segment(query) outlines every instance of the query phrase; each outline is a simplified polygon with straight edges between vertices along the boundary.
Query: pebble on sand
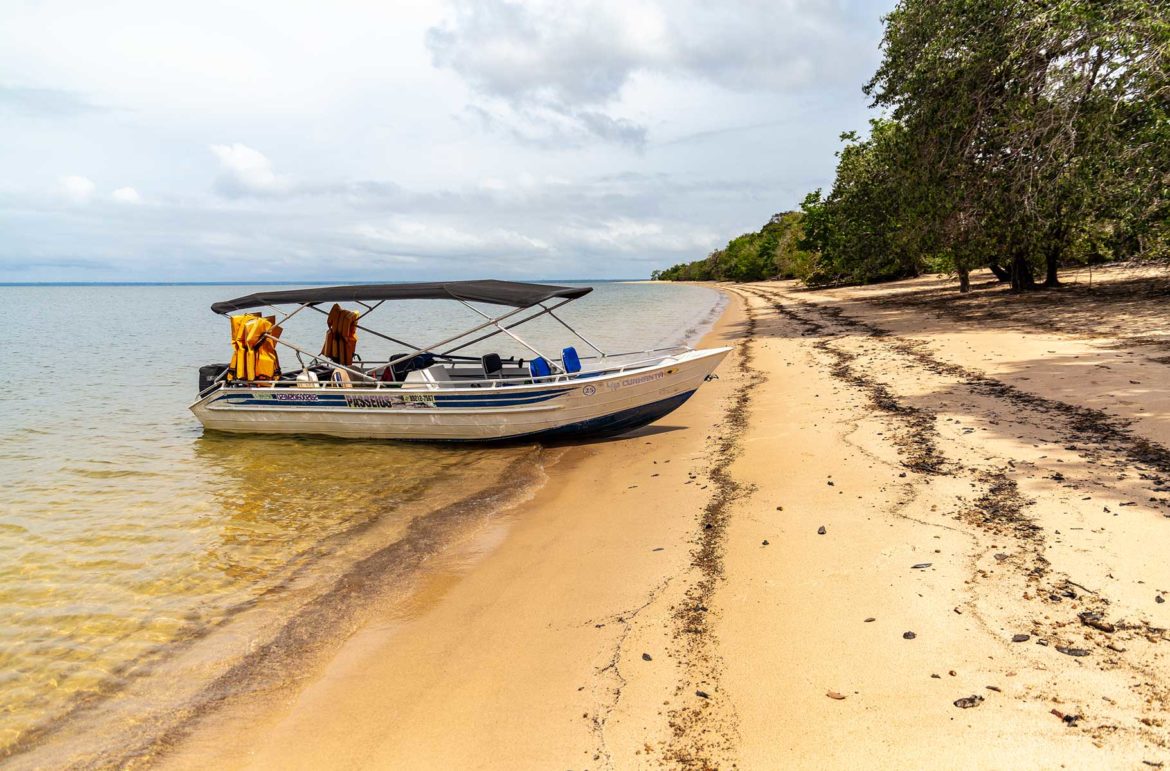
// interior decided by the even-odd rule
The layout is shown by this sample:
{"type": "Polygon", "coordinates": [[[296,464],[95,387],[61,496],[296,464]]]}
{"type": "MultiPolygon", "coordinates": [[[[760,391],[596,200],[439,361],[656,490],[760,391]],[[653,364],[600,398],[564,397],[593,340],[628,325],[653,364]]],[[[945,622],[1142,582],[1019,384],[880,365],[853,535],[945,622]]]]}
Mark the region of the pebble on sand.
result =
{"type": "Polygon", "coordinates": [[[642,660],[647,661],[652,661],[652,656],[648,653],[643,652],[642,656],[642,660]]]}
{"type": "Polygon", "coordinates": [[[1056,646],[1056,650],[1063,654],[1075,657],[1082,657],[1089,656],[1090,652],[1086,649],[1063,646],[1056,646]]]}
{"type": "Polygon", "coordinates": [[[1012,636],[1011,641],[1015,643],[1026,642],[1030,639],[1030,634],[1019,633],[1012,636]]]}
{"type": "Polygon", "coordinates": [[[976,694],[958,699],[953,702],[954,706],[962,709],[966,709],[976,707],[984,701],[984,697],[976,694]]]}
{"type": "Polygon", "coordinates": [[[702,690],[696,690],[695,695],[701,698],[705,699],[709,699],[710,697],[708,693],[702,690]]]}
{"type": "Polygon", "coordinates": [[[912,640],[916,638],[916,634],[912,631],[908,631],[903,634],[903,639],[912,640]]]}
{"type": "Polygon", "coordinates": [[[819,535],[825,535],[827,531],[825,527],[823,525],[818,528],[817,533],[819,535]]]}
{"type": "Polygon", "coordinates": [[[827,697],[836,700],[843,700],[847,697],[839,692],[833,691],[828,691],[826,694],[827,697]]]}

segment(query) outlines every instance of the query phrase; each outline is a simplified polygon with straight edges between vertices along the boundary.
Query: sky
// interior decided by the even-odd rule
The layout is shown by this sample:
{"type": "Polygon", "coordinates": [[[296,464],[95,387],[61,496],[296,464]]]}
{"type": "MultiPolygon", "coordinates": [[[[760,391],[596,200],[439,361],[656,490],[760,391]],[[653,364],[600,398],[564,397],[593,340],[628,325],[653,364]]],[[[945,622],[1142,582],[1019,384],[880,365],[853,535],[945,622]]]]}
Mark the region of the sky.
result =
{"type": "Polygon", "coordinates": [[[871,112],[861,87],[878,65],[881,19],[893,0],[769,0],[713,3],[696,0],[612,0],[514,3],[504,0],[165,2],[154,0],[0,0],[0,281],[396,281],[473,278],[645,278],[656,268],[700,258],[740,233],[757,229],[774,213],[795,208],[808,191],[831,185],[841,131],[864,129],[871,112]]]}

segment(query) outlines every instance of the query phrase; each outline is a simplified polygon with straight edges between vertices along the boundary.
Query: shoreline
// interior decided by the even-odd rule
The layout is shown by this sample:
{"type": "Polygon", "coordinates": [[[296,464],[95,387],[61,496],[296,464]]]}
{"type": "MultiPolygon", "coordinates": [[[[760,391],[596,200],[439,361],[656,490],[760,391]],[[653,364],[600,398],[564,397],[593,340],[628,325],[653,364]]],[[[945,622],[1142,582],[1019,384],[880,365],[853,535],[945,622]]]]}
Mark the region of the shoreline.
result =
{"type": "MultiPolygon", "coordinates": [[[[715,287],[731,298],[705,342],[736,345],[712,381],[678,411],[654,426],[615,439],[558,448],[536,493],[431,562],[410,600],[377,605],[306,677],[209,712],[165,754],[141,762],[170,768],[561,767],[576,768],[921,766],[945,756],[952,767],[1097,767],[1170,762],[1161,717],[1170,709],[1170,668],[1163,652],[1170,626],[1170,569],[1160,548],[1170,516],[1170,400],[1165,387],[1170,339],[1151,343],[1145,312],[1126,297],[1126,316],[1101,335],[1088,315],[1079,335],[1056,331],[1041,306],[1027,325],[961,316],[932,277],[894,285],[813,291],[782,282],[715,287]]],[[[1060,324],[1079,326],[1066,303],[1060,324]]],[[[1144,300],[1157,315],[1157,295],[1144,300]]],[[[1094,301],[1083,312],[1105,313],[1094,301]]]]}
{"type": "MultiPolygon", "coordinates": [[[[407,497],[393,496],[393,510],[359,523],[310,547],[265,591],[229,609],[223,620],[194,629],[188,636],[156,645],[148,657],[140,656],[113,673],[111,687],[64,702],[62,708],[23,731],[0,755],[15,766],[43,766],[72,760],[91,765],[152,762],[156,748],[173,744],[202,715],[236,699],[236,692],[264,692],[264,699],[278,698],[285,689],[297,687],[305,670],[313,671],[332,655],[333,644],[369,622],[367,614],[412,605],[413,582],[427,580],[437,561],[474,562],[502,532],[490,519],[536,491],[542,483],[529,480],[570,448],[530,445],[494,451],[490,462],[476,460],[476,472],[453,476],[445,466],[440,489],[407,497]],[[469,511],[437,529],[443,531],[422,555],[406,554],[414,568],[389,575],[390,564],[383,564],[376,575],[360,567],[377,553],[389,553],[386,544],[409,551],[408,544],[398,543],[411,520],[434,521],[449,506],[469,511]],[[507,463],[516,458],[525,468],[503,474],[496,483],[490,471],[507,463]],[[308,610],[324,603],[329,612],[314,620],[308,610]],[[484,487],[492,487],[505,499],[497,505],[484,498],[497,497],[484,487]],[[355,607],[343,612],[352,594],[362,594],[355,607]],[[479,531],[485,527],[496,534],[489,538],[479,531]],[[365,587],[358,593],[351,589],[355,583],[365,587]]],[[[691,342],[726,300],[705,290],[702,307],[712,309],[689,328],[677,328],[691,342]]]]}
{"type": "Polygon", "coordinates": [[[15,767],[42,767],[59,764],[105,767],[148,763],[205,714],[256,692],[267,698],[294,687],[306,671],[318,666],[346,636],[338,631],[362,626],[373,608],[405,606],[414,584],[425,579],[431,559],[461,559],[482,531],[493,526],[493,517],[531,496],[545,480],[544,463],[555,463],[558,450],[535,447],[517,454],[498,478],[465,478],[472,486],[407,501],[396,516],[364,523],[319,546],[323,553],[311,563],[304,561],[270,596],[242,605],[220,623],[157,650],[155,660],[135,663],[120,687],[76,701],[67,711],[24,733],[2,761],[15,767]]]}
{"type": "MultiPolygon", "coordinates": [[[[338,653],[288,701],[256,709],[254,704],[218,711],[161,760],[163,767],[230,766],[394,765],[405,763],[454,767],[482,764],[483,741],[495,747],[501,760],[516,751],[533,762],[562,764],[569,746],[585,766],[594,767],[593,756],[612,756],[618,743],[632,756],[641,751],[626,711],[625,671],[635,663],[614,659],[614,651],[625,651],[642,633],[627,616],[654,617],[673,627],[671,606],[684,599],[688,588],[677,578],[691,571],[692,512],[705,509],[710,481],[704,472],[713,447],[708,437],[723,418],[735,363],[729,359],[712,381],[678,411],[655,425],[616,439],[561,448],[562,455],[545,469],[547,480],[531,499],[506,513],[506,536],[487,554],[457,576],[431,571],[431,583],[420,594],[421,612],[388,634],[389,619],[375,620],[344,643],[338,653]],[[486,733],[458,741],[434,730],[479,722],[486,733]],[[368,694],[358,683],[378,683],[383,695],[368,694]],[[399,713],[391,729],[381,717],[389,708],[399,713]],[[553,733],[530,731],[533,720],[553,733]],[[260,728],[241,729],[245,717],[260,728]],[[528,589],[542,585],[551,596],[528,589]],[[421,746],[443,753],[429,757],[421,746]],[[520,650],[525,660],[508,660],[520,650]]],[[[738,303],[727,301],[706,340],[729,339],[742,319],[738,303]]],[[[676,644],[668,638],[645,642],[668,679],[681,667],[664,650],[676,644]]],[[[658,719],[664,733],[673,717],[664,714],[658,719]]]]}

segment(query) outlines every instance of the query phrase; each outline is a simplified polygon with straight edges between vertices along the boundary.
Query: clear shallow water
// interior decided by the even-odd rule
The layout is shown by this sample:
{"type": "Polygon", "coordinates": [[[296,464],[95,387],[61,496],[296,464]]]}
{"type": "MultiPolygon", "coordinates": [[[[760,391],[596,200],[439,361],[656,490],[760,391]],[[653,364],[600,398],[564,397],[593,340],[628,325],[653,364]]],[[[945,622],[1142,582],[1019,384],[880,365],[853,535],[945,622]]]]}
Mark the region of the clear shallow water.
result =
{"type": "MultiPolygon", "coordinates": [[[[388,542],[403,535],[407,521],[456,491],[484,488],[519,460],[539,459],[539,449],[522,447],[487,449],[297,438],[205,436],[186,406],[194,399],[197,367],[229,358],[228,323],[207,310],[211,302],[257,291],[257,287],[162,286],[0,287],[5,316],[0,342],[13,388],[0,390],[0,757],[29,743],[30,736],[58,724],[74,705],[119,692],[131,678],[149,681],[150,669],[179,647],[260,608],[275,613],[292,582],[302,587],[334,576],[359,535],[388,542]]],[[[594,293],[559,313],[607,351],[639,350],[692,340],[715,318],[720,297],[712,290],[680,285],[597,284],[594,293]]],[[[412,342],[432,343],[476,322],[470,311],[452,303],[418,301],[385,305],[368,318],[371,327],[412,342]]],[[[324,318],[305,310],[286,327],[284,337],[314,351],[320,346],[324,318]]],[[[557,323],[543,319],[520,328],[521,336],[554,354],[572,341],[557,323]]],[[[402,348],[359,333],[359,352],[377,359],[402,348]]],[[[498,338],[471,350],[531,355],[498,338]]]]}

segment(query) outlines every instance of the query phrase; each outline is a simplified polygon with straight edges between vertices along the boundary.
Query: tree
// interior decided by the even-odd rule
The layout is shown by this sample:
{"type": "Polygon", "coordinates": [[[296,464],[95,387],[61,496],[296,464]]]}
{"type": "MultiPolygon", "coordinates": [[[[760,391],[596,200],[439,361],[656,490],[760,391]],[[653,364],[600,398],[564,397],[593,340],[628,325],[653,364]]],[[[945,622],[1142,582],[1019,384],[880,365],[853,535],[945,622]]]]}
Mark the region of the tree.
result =
{"type": "Polygon", "coordinates": [[[1044,264],[1048,285],[1056,285],[1056,270],[1073,240],[1093,221],[1118,215],[1116,190],[1123,188],[1143,202],[1126,207],[1137,228],[1147,227],[1165,205],[1166,164],[1149,145],[1164,135],[1170,10],[1166,4],[1135,0],[904,0],[886,19],[882,64],[866,88],[876,106],[885,107],[904,128],[908,145],[914,149],[914,168],[931,194],[919,214],[944,237],[940,245],[970,258],[972,244],[997,243],[992,267],[1018,290],[1034,288],[1034,264],[1044,264]]]}
{"type": "Polygon", "coordinates": [[[840,135],[846,145],[839,153],[835,180],[829,195],[823,198],[819,191],[809,195],[802,204],[805,231],[800,247],[819,254],[816,266],[806,279],[811,283],[863,283],[915,275],[922,270],[925,238],[915,214],[916,202],[920,194],[917,181],[907,174],[909,152],[904,131],[898,122],[881,119],[872,121],[870,136],[863,140],[853,131],[840,135]]]}

